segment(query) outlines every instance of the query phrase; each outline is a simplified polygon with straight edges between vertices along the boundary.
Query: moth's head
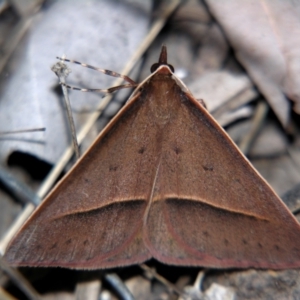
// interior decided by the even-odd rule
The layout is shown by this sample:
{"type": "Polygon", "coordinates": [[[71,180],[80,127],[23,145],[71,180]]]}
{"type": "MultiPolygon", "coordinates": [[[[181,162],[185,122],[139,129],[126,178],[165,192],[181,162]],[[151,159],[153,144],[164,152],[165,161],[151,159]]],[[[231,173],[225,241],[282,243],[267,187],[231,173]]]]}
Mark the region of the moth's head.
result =
{"type": "Polygon", "coordinates": [[[165,65],[169,67],[174,74],[174,67],[171,65],[167,63],[167,50],[166,46],[163,45],[162,48],[159,59],[158,63],[153,64],[150,70],[153,74],[160,66],[165,65]]]}

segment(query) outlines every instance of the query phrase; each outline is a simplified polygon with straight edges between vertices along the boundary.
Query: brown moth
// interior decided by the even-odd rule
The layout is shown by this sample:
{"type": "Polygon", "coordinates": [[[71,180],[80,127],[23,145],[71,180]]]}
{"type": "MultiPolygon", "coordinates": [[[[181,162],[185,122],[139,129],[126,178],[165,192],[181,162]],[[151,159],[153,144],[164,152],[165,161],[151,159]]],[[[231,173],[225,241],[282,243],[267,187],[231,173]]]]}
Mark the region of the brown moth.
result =
{"type": "Polygon", "coordinates": [[[174,75],[173,67],[167,64],[167,48],[163,47],[158,63],[152,66],[152,74],[138,85],[127,103],[105,128],[85,154],[58,184],[28,220],[11,242],[4,257],[14,266],[56,266],[81,269],[96,269],[137,264],[153,258],[166,264],[220,268],[236,267],[241,268],[251,267],[278,269],[300,267],[300,228],[299,223],[272,189],[251,165],[227,134],[200,103],[192,95],[182,81],[174,75]]]}

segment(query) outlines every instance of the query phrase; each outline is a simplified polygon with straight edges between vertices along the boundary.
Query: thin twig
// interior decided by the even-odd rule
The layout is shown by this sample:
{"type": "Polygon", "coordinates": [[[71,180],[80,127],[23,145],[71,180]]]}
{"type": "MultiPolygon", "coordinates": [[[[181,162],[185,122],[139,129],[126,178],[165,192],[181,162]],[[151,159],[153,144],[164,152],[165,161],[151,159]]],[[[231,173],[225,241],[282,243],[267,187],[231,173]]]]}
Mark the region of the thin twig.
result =
{"type": "Polygon", "coordinates": [[[183,292],[177,288],[177,287],[162,276],[160,275],[154,270],[145,264],[141,264],[140,267],[142,269],[146,272],[150,273],[151,275],[152,276],[159,281],[169,288],[169,290],[173,291],[174,292],[183,297],[185,296],[183,292]]]}
{"type": "Polygon", "coordinates": [[[29,299],[33,300],[37,300],[41,299],[40,295],[37,292],[31,285],[23,275],[16,269],[11,268],[6,262],[3,258],[4,257],[0,256],[0,268],[6,273],[7,273],[10,278],[24,293],[29,299]]]}
{"type": "Polygon", "coordinates": [[[255,137],[256,137],[258,132],[261,128],[264,121],[265,121],[266,115],[269,109],[268,104],[264,101],[260,101],[257,106],[254,117],[253,118],[252,126],[248,133],[247,133],[239,144],[239,147],[242,152],[246,155],[247,155],[255,137]]]}
{"type": "Polygon", "coordinates": [[[122,299],[127,300],[132,300],[136,299],[134,297],[123,282],[118,275],[114,273],[109,273],[111,274],[106,274],[104,277],[109,284],[113,287],[122,298],[122,299]]]}
{"type": "Polygon", "coordinates": [[[208,297],[206,297],[205,293],[202,292],[202,285],[206,270],[201,270],[198,274],[196,279],[193,285],[191,286],[189,286],[189,285],[184,288],[185,293],[183,297],[179,297],[179,300],[188,300],[195,299],[208,300],[208,297]]]}
{"type": "Polygon", "coordinates": [[[13,134],[24,133],[29,132],[33,132],[44,131],[47,129],[43,127],[44,128],[40,128],[26,129],[19,130],[7,131],[0,131],[0,135],[13,134]]]}
{"type": "Polygon", "coordinates": [[[17,199],[18,200],[24,203],[31,203],[35,205],[36,207],[40,202],[40,198],[29,188],[24,184],[21,182],[6,170],[0,166],[0,180],[3,184],[17,199]]]}

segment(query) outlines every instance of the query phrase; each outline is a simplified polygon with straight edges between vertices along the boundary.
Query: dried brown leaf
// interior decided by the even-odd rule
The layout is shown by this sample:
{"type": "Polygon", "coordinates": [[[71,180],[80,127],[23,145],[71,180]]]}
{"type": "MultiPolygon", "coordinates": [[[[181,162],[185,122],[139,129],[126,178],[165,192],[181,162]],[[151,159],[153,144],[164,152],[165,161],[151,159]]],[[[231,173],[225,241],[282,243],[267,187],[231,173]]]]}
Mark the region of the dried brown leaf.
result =
{"type": "Polygon", "coordinates": [[[289,119],[290,106],[286,96],[296,102],[295,109],[298,113],[300,110],[300,87],[297,83],[300,79],[300,54],[299,50],[300,46],[300,3],[295,1],[267,0],[248,0],[244,1],[232,0],[225,1],[211,0],[206,0],[210,10],[221,25],[230,43],[235,50],[237,58],[245,68],[261,92],[266,98],[274,111],[283,125],[286,125],[289,119]]]}

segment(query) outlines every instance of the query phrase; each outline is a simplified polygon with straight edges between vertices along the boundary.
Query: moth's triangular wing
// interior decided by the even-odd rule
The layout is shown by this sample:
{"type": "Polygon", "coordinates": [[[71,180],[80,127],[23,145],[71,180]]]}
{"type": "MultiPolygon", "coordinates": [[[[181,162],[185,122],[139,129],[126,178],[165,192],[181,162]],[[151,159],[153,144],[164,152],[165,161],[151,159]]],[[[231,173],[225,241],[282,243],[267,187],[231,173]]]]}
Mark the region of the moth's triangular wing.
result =
{"type": "Polygon", "coordinates": [[[164,128],[161,140],[161,159],[159,163],[152,200],[152,205],[147,218],[146,242],[153,256],[162,262],[179,265],[192,265],[214,267],[233,267],[290,268],[300,267],[300,227],[297,221],[270,187],[252,167],[223,130],[209,114],[176,79],[180,91],[171,94],[165,92],[166,98],[172,95],[172,103],[169,107],[169,117],[171,121],[164,128]]]}
{"type": "Polygon", "coordinates": [[[5,257],[12,265],[27,266],[61,266],[73,268],[88,268],[92,269],[125,265],[142,262],[151,257],[143,241],[142,231],[143,217],[151,191],[157,163],[156,146],[151,141],[156,139],[156,131],[149,131],[147,113],[143,104],[144,100],[138,92],[131,100],[108,125],[89,150],[50,194],[23,227],[8,247],[5,257]],[[148,152],[143,153],[146,147],[148,152]]]}

